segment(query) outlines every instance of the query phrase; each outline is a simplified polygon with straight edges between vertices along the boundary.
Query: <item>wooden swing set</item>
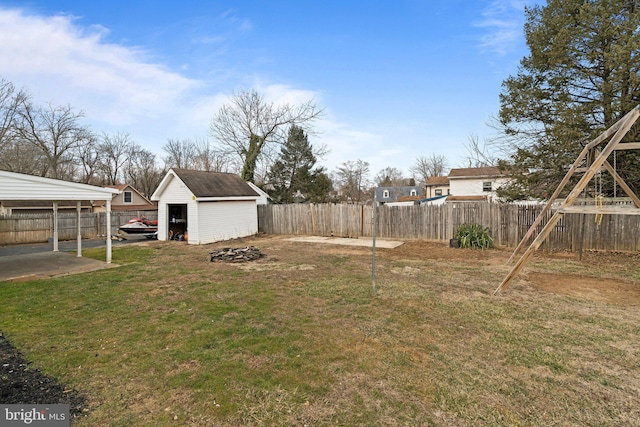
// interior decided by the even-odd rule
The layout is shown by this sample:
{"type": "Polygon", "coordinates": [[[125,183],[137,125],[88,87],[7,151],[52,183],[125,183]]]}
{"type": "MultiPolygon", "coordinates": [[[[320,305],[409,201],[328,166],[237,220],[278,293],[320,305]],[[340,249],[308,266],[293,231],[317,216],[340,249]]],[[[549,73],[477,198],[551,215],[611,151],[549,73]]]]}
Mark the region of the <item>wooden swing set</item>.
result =
{"type": "Polygon", "coordinates": [[[616,169],[607,160],[611,154],[619,150],[640,150],[640,142],[629,142],[621,143],[622,139],[629,131],[640,116],[640,105],[638,105],[617,122],[585,146],[543,209],[533,223],[512,254],[508,262],[510,264],[516,257],[550,210],[555,209],[553,214],[495,291],[493,295],[497,294],[508,285],[519,272],[530,257],[546,239],[565,213],[596,214],[596,221],[601,220],[603,214],[614,215],[640,215],[640,199],[631,189],[618,174],[616,169]],[[600,174],[604,168],[631,200],[634,206],[630,207],[606,205],[602,194],[595,194],[593,198],[594,203],[582,205],[574,204],[596,174],[600,174]],[[575,173],[585,173],[557,209],[553,205],[558,197],[575,173]],[[579,167],[584,161],[587,167],[579,167]],[[600,147],[606,143],[605,148],[600,147]]]}

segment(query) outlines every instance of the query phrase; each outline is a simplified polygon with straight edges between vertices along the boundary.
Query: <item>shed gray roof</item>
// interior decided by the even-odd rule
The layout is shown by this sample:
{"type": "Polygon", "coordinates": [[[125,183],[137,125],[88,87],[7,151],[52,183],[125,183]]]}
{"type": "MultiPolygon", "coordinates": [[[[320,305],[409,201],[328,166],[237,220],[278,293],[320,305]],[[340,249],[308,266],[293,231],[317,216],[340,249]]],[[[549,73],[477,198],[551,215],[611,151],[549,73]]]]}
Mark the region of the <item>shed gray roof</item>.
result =
{"type": "Polygon", "coordinates": [[[235,174],[228,173],[200,171],[176,168],[172,168],[173,171],[195,196],[199,198],[216,197],[259,196],[241,177],[235,174]]]}

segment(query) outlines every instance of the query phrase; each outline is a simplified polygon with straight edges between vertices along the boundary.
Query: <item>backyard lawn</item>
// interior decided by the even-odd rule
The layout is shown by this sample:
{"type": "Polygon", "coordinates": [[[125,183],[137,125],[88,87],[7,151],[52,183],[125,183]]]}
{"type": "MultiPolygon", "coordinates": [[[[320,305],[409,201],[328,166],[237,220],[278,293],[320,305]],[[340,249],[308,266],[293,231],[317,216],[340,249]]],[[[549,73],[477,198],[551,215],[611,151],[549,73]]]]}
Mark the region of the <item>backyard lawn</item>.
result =
{"type": "MultiPolygon", "coordinates": [[[[501,296],[491,295],[509,271],[509,251],[452,249],[440,243],[408,242],[396,249],[377,249],[376,294],[372,295],[371,256],[370,248],[287,241],[287,236],[262,236],[203,246],[189,246],[181,242],[149,242],[114,249],[113,261],[122,267],[54,279],[0,284],[0,331],[31,363],[30,367],[57,379],[84,402],[73,426],[333,426],[541,426],[640,426],[640,254],[584,254],[582,261],[573,254],[537,254],[501,296]],[[216,248],[254,245],[267,257],[246,263],[209,262],[208,254],[216,248]]],[[[104,249],[84,250],[82,254],[104,260],[104,249]]]]}

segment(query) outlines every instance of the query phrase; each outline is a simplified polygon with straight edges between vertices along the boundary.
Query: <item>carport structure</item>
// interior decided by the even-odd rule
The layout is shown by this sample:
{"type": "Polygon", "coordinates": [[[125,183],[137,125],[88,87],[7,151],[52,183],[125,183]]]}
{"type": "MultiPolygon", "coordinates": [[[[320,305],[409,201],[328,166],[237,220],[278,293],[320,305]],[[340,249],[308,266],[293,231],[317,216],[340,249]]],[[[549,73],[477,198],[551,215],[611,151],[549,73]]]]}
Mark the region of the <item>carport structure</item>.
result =
{"type": "Polygon", "coordinates": [[[119,193],[119,189],[107,188],[24,174],[0,170],[0,200],[25,201],[48,201],[52,203],[53,215],[53,251],[58,252],[58,203],[62,201],[76,201],[77,223],[77,256],[82,257],[82,241],[80,214],[82,201],[105,201],[106,211],[106,262],[111,264],[112,254],[110,217],[112,196],[119,193]]]}

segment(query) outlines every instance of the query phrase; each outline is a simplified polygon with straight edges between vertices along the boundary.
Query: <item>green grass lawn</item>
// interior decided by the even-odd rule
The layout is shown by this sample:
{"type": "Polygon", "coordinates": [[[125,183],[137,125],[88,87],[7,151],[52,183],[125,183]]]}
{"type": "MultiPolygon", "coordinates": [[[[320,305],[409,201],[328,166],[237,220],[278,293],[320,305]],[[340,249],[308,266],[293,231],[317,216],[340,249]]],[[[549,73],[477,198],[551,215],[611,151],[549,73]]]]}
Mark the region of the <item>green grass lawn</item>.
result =
{"type": "MultiPolygon", "coordinates": [[[[254,244],[268,255],[263,261],[242,266],[207,262],[206,255],[213,248],[161,243],[115,248],[113,261],[121,267],[60,278],[17,283],[0,283],[0,330],[34,365],[88,397],[88,415],[73,421],[76,426],[251,425],[340,425],[344,426],[467,425],[596,425],[603,426],[640,425],[640,317],[637,306],[616,305],[539,292],[518,281],[501,297],[490,296],[509,268],[482,256],[456,260],[397,257],[392,250],[379,250],[377,295],[371,295],[370,253],[360,248],[331,249],[329,245],[311,245],[261,238],[231,244],[254,244]]],[[[566,270],[567,260],[544,261],[546,272],[566,270]]],[[[620,273],[620,280],[632,281],[639,271],[632,268],[620,273]]],[[[104,249],[83,250],[84,255],[104,260],[104,249]]],[[[487,256],[506,260],[510,254],[491,250],[487,256]]],[[[598,268],[584,265],[586,272],[598,273],[598,268]]]]}

